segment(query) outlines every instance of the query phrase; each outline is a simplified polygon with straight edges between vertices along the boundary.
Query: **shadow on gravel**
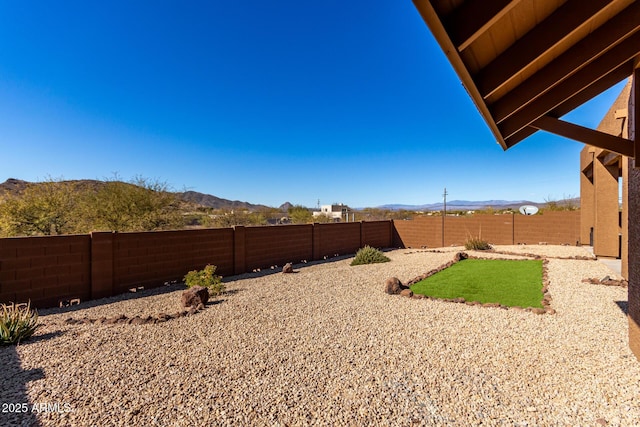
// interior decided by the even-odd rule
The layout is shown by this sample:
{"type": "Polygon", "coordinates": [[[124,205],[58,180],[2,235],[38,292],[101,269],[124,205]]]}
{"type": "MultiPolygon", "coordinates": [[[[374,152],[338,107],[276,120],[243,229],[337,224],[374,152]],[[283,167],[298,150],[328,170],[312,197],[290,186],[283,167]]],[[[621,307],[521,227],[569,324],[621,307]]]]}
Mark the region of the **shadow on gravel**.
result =
{"type": "Polygon", "coordinates": [[[243,291],[245,289],[243,288],[239,288],[241,289],[237,289],[227,290],[222,293],[221,296],[227,296],[235,295],[243,291]]]}
{"type": "Polygon", "coordinates": [[[89,308],[113,303],[121,301],[129,300],[164,294],[187,289],[186,285],[182,283],[174,283],[152,288],[133,291],[117,295],[110,297],[93,300],[82,301],[78,304],[64,307],[56,308],[39,309],[38,311],[39,315],[44,316],[54,314],[69,313],[89,308]]]}
{"type": "MultiPolygon", "coordinates": [[[[139,289],[110,297],[93,300],[82,301],[78,304],[57,308],[38,309],[39,315],[44,316],[53,314],[70,313],[90,308],[109,304],[122,301],[164,294],[188,289],[184,283],[169,283],[162,286],[145,289],[139,289]]],[[[223,277],[223,282],[228,283],[244,279],[262,277],[282,272],[283,265],[275,265],[266,268],[258,269],[254,271],[231,276],[223,277]]],[[[348,259],[356,254],[338,255],[336,254],[325,259],[293,264],[294,271],[305,267],[348,259]]],[[[232,295],[242,290],[238,289],[236,290],[227,290],[223,295],[232,295]]]]}
{"type": "MultiPolygon", "coordinates": [[[[248,272],[236,275],[224,277],[222,282],[233,282],[239,280],[264,277],[275,274],[281,274],[282,272],[283,265],[276,265],[274,266],[258,269],[252,272],[248,272]]],[[[335,255],[324,259],[293,264],[294,273],[299,273],[296,270],[315,265],[328,263],[352,258],[355,254],[354,253],[346,255],[335,255]]]]}
{"type": "Polygon", "coordinates": [[[615,301],[615,302],[622,312],[626,315],[628,315],[628,301],[615,301]]]}
{"type": "Polygon", "coordinates": [[[32,344],[39,342],[44,341],[64,335],[62,331],[53,331],[55,332],[50,332],[39,335],[34,335],[27,340],[20,343],[21,346],[32,344]]]}
{"type": "Polygon", "coordinates": [[[0,358],[2,361],[2,369],[0,369],[0,406],[0,425],[5,426],[39,426],[41,425],[32,409],[34,402],[30,402],[27,392],[26,386],[28,382],[44,378],[44,372],[40,369],[22,370],[20,359],[15,346],[14,345],[0,347],[0,358]]]}

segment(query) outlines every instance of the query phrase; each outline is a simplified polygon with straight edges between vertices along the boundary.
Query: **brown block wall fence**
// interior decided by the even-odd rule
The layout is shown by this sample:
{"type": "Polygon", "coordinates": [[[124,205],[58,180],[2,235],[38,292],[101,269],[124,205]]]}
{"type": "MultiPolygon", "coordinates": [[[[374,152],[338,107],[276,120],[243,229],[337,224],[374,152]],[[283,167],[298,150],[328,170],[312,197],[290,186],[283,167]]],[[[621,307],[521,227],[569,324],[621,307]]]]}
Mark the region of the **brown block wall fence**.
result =
{"type": "MultiPolygon", "coordinates": [[[[14,238],[0,239],[0,303],[31,301],[38,308],[57,306],[60,301],[78,298],[82,301],[116,295],[141,286],[146,288],[160,286],[167,282],[180,281],[188,271],[202,268],[207,264],[217,265],[219,275],[228,276],[291,262],[295,263],[354,253],[365,245],[381,248],[396,247],[439,247],[442,243],[442,217],[423,217],[410,221],[387,221],[254,227],[133,233],[95,232],[89,235],[14,238]]],[[[514,215],[478,215],[470,217],[445,217],[445,246],[463,244],[469,236],[479,236],[495,244],[529,243],[577,244],[580,234],[580,212],[548,212],[543,215],[530,216],[514,215]]]]}
{"type": "Polygon", "coordinates": [[[516,215],[515,230],[515,242],[519,243],[535,244],[541,242],[546,242],[550,244],[588,245],[589,241],[581,242],[580,233],[580,211],[570,211],[568,212],[546,212],[542,215],[528,216],[516,215]]]}
{"type": "Polygon", "coordinates": [[[233,246],[234,240],[233,229],[209,229],[205,230],[173,231],[137,233],[110,233],[113,239],[112,295],[126,292],[131,288],[140,286],[153,287],[168,282],[181,280],[188,271],[202,268],[207,264],[215,264],[220,275],[228,275],[233,273],[233,246]]]}
{"type": "Polygon", "coordinates": [[[167,282],[180,281],[188,271],[202,268],[207,264],[215,264],[220,275],[227,276],[291,262],[319,260],[327,256],[350,254],[366,244],[381,248],[391,247],[393,240],[393,221],[377,221],[354,223],[294,225],[271,227],[238,227],[221,229],[190,230],[132,233],[95,232],[88,235],[10,238],[0,239],[0,303],[31,301],[33,306],[40,308],[58,306],[61,300],[79,299],[83,301],[116,295],[141,286],[147,288],[160,286],[167,282]]]}
{"type": "Polygon", "coordinates": [[[276,265],[282,266],[286,262],[298,263],[303,260],[313,260],[313,229],[318,225],[294,225],[274,227],[245,227],[244,250],[245,259],[243,265],[246,265],[245,269],[239,269],[234,273],[240,273],[257,268],[264,268],[276,265]]]}
{"type": "Polygon", "coordinates": [[[32,305],[39,307],[56,306],[60,299],[77,298],[84,300],[91,298],[91,237],[87,235],[73,236],[62,236],[0,239],[0,303],[32,301],[32,305]]]}
{"type": "MultiPolygon", "coordinates": [[[[537,244],[544,242],[551,244],[566,244],[575,245],[580,243],[580,211],[559,211],[557,212],[546,212],[542,215],[526,216],[520,214],[488,215],[475,215],[466,217],[445,217],[444,246],[463,245],[469,236],[482,238],[494,244],[509,245],[521,243],[528,244],[537,244]]],[[[393,246],[398,247],[442,247],[442,217],[419,217],[414,220],[404,221],[394,221],[394,239],[393,246]]]]}

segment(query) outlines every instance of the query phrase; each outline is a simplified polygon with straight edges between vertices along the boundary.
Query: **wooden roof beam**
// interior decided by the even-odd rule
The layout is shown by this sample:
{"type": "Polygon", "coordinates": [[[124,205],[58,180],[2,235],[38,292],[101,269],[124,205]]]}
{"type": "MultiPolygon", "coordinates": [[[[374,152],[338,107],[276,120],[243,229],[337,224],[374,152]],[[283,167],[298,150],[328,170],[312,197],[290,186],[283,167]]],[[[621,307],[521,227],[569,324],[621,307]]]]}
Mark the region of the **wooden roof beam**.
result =
{"type": "Polygon", "coordinates": [[[543,130],[571,139],[590,145],[610,151],[618,153],[625,156],[633,157],[634,153],[634,146],[633,141],[588,128],[547,116],[542,116],[534,121],[530,126],[543,130]]]}
{"type": "Polygon", "coordinates": [[[485,0],[468,0],[443,19],[443,23],[454,44],[461,53],[464,50],[494,23],[515,6],[519,0],[493,0],[488,2],[485,0]]]}
{"type": "MultiPolygon", "coordinates": [[[[608,74],[572,97],[568,99],[545,115],[552,117],[559,118],[563,116],[616,84],[629,77],[631,71],[627,71],[628,66],[623,66],[613,72],[608,74]]],[[[530,126],[527,126],[504,140],[506,148],[509,148],[540,130],[530,126]]]]}
{"type": "Polygon", "coordinates": [[[640,2],[634,2],[610,20],[528,79],[489,107],[496,122],[501,122],[540,96],[551,88],[570,76],[624,38],[630,34],[640,29],[640,2]]]}
{"type": "Polygon", "coordinates": [[[544,115],[559,105],[597,80],[624,65],[626,76],[630,75],[633,69],[633,59],[640,54],[640,31],[625,40],[573,75],[571,79],[566,80],[538,98],[527,106],[498,125],[503,136],[507,138],[526,126],[538,117],[544,115]]]}
{"type": "Polygon", "coordinates": [[[477,74],[474,78],[480,93],[485,99],[511,79],[520,71],[526,67],[564,38],[583,25],[593,16],[599,12],[611,2],[611,0],[591,0],[587,2],[583,0],[568,0],[551,15],[502,53],[477,74]]]}

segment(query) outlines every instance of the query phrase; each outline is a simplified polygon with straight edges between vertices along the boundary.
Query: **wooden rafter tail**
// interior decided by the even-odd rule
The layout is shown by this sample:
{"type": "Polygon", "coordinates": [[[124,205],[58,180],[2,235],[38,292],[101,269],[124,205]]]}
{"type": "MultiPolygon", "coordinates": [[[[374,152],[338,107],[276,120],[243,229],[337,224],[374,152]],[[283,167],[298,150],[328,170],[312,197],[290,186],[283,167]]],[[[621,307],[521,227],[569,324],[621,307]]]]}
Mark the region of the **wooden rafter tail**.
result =
{"type": "Polygon", "coordinates": [[[630,157],[634,157],[634,142],[630,140],[595,130],[547,116],[542,116],[533,122],[530,126],[574,140],[626,156],[630,157]]]}

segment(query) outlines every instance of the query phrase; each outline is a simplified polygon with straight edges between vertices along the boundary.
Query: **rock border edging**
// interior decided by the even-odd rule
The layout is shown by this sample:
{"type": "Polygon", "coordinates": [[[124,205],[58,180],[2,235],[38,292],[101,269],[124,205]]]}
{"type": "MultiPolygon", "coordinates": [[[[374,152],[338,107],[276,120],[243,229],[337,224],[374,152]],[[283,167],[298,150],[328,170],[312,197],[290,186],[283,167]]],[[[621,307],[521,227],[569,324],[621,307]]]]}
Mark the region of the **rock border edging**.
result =
{"type": "MultiPolygon", "coordinates": [[[[416,299],[434,300],[447,302],[462,303],[471,306],[480,306],[490,308],[495,308],[510,309],[535,313],[536,314],[556,314],[556,310],[551,307],[552,298],[549,291],[548,266],[548,259],[543,257],[538,256],[533,259],[542,259],[542,289],[543,297],[542,302],[543,308],[532,307],[507,306],[497,303],[481,303],[477,301],[468,301],[463,298],[452,298],[454,299],[432,297],[419,294],[415,294],[408,288],[412,285],[442,271],[460,261],[466,259],[509,260],[513,259],[499,258],[486,258],[468,255],[466,252],[459,252],[455,254],[454,259],[411,280],[405,285],[399,295],[416,299]]],[[[388,281],[395,278],[391,278],[386,281],[388,281]]]]}
{"type": "Polygon", "coordinates": [[[592,278],[588,278],[582,279],[582,283],[601,285],[608,286],[615,286],[619,287],[628,288],[628,280],[624,279],[619,280],[613,279],[609,276],[607,276],[602,279],[592,278]]]}
{"type": "Polygon", "coordinates": [[[109,318],[103,317],[97,319],[87,318],[73,319],[75,318],[68,318],[63,322],[70,325],[87,324],[104,324],[108,325],[123,324],[133,324],[135,325],[163,323],[170,320],[194,315],[204,310],[204,306],[200,307],[196,307],[171,314],[164,313],[160,313],[154,316],[139,317],[141,316],[128,317],[123,314],[109,318]]]}

